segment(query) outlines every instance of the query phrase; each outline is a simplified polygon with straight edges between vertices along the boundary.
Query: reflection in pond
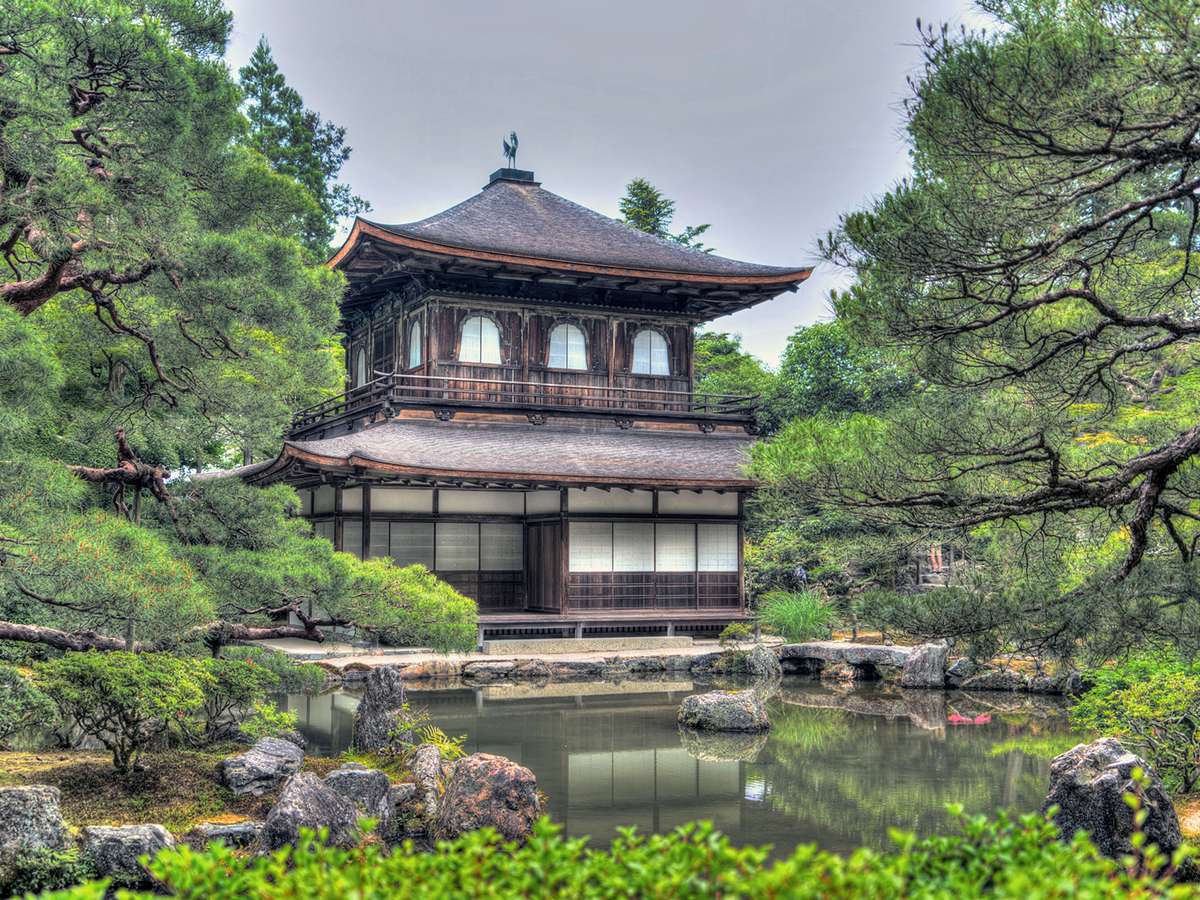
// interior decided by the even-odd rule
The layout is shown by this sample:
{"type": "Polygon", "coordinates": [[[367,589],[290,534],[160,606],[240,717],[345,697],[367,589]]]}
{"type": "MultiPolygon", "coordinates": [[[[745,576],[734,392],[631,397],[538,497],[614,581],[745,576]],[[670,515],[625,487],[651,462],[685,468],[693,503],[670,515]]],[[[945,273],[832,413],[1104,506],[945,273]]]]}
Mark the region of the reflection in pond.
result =
{"type": "MultiPolygon", "coordinates": [[[[618,826],[636,825],[640,830],[662,832],[698,818],[711,819],[737,843],[771,843],[783,854],[801,843],[815,842],[825,849],[847,852],[859,846],[887,847],[887,829],[897,827],[928,834],[949,829],[946,803],[961,803],[968,813],[989,813],[1002,806],[1025,812],[1039,808],[1048,784],[1050,749],[1071,743],[1063,705],[1055,701],[1016,695],[969,696],[959,692],[859,690],[844,693],[789,679],[768,703],[773,725],[768,735],[735,735],[725,739],[679,733],[676,714],[684,695],[708,689],[685,681],[628,681],[621,684],[578,684],[465,686],[457,681],[436,690],[415,690],[409,698],[414,707],[427,709],[436,725],[450,735],[466,734],[466,750],[501,754],[533,770],[552,816],[570,834],[609,839],[618,826]]],[[[349,746],[357,697],[349,693],[287,698],[314,753],[336,754],[349,746]]]]}

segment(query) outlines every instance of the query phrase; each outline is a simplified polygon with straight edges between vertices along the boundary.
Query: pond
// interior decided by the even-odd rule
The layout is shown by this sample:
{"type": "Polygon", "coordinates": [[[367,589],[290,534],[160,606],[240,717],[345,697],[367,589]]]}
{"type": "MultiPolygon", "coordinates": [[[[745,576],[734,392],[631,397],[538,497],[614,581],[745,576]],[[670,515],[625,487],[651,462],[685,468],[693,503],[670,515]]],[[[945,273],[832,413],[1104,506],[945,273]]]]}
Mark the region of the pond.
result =
{"type": "MultiPolygon", "coordinates": [[[[1046,795],[1051,757],[1082,740],[1068,731],[1064,703],[1054,698],[870,688],[839,692],[808,679],[785,678],[767,702],[773,726],[768,735],[701,740],[679,730],[675,719],[683,696],[713,689],[687,680],[469,686],[458,683],[412,691],[410,703],[429,712],[435,725],[451,736],[465,735],[465,750],[499,754],[530,768],[549,804],[548,814],[572,836],[592,836],[594,844],[612,839],[618,826],[636,825],[642,832],[665,832],[695,819],[711,819],[738,844],[772,844],[778,856],[811,841],[826,850],[847,853],[860,846],[887,849],[889,828],[912,830],[922,835],[952,830],[946,804],[960,803],[968,814],[991,813],[1002,807],[1021,812],[1037,811],[1046,795]]],[[[348,692],[280,698],[280,705],[295,711],[313,753],[326,756],[348,748],[358,696],[348,692]]]]}

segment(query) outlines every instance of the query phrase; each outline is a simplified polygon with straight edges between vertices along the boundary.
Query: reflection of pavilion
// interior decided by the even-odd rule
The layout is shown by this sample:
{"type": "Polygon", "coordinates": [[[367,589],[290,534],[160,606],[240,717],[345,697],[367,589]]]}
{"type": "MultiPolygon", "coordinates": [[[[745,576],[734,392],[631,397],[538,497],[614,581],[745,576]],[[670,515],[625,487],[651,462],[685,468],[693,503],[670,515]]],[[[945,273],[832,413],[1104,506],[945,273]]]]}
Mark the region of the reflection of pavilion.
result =
{"type": "MultiPolygon", "coordinates": [[[[662,684],[654,694],[575,694],[573,706],[564,696],[497,699],[491,686],[414,694],[414,706],[426,708],[437,726],[449,735],[468,734],[467,752],[488,752],[505,756],[534,771],[540,791],[548,798],[550,816],[574,835],[590,834],[601,840],[614,836],[616,827],[636,825],[641,832],[662,832],[699,819],[709,819],[728,832],[740,831],[746,788],[745,763],[695,759],[682,747],[674,716],[680,701],[691,689],[690,681],[662,684]]],[[[349,746],[357,696],[336,694],[317,697],[289,697],[288,708],[297,712],[304,732],[316,752],[338,752],[349,746]]],[[[571,685],[582,692],[596,690],[597,684],[571,685]]]]}

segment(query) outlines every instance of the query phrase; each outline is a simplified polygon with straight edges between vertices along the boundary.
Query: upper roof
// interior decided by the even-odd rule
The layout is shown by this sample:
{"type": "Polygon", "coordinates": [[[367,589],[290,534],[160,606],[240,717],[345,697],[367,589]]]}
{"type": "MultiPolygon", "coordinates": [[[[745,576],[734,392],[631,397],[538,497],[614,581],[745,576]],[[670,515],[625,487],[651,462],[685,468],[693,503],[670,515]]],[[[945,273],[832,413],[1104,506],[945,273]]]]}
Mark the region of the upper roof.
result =
{"type": "Polygon", "coordinates": [[[517,483],[563,486],[576,485],[746,488],[755,483],[743,473],[751,440],[745,435],[633,429],[626,430],[550,425],[442,422],[435,419],[397,418],[337,437],[308,441],[287,441],[277,459],[224,473],[260,482],[284,479],[296,463],[315,470],[367,474],[390,479],[424,482],[517,483]]]}
{"type": "Polygon", "coordinates": [[[397,272],[407,261],[422,273],[430,271],[429,261],[440,264],[436,271],[446,271],[446,263],[489,272],[532,275],[552,273],[594,286],[613,286],[734,301],[713,307],[725,313],[796,288],[811,272],[811,267],[776,267],[728,259],[647,234],[543,189],[537,182],[497,176],[480,193],[439,214],[414,223],[391,225],[356,219],[350,236],[328,264],[345,271],[353,286],[356,274],[372,279],[382,272],[397,272]],[[358,257],[372,255],[392,257],[372,264],[358,257]]]}

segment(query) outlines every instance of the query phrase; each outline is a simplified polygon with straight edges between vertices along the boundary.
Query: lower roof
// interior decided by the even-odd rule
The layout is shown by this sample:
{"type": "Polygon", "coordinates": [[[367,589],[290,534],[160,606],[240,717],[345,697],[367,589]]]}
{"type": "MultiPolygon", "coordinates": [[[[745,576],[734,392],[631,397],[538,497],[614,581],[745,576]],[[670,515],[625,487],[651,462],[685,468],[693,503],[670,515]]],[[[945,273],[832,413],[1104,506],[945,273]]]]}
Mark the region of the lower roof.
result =
{"type": "Polygon", "coordinates": [[[528,424],[524,423],[474,423],[407,418],[389,420],[344,435],[319,440],[287,441],[276,459],[227,472],[253,482],[297,481],[300,471],[315,471],[419,483],[457,482],[485,484],[589,485],[727,489],[748,489],[756,484],[743,471],[749,461],[748,450],[753,439],[735,432],[707,434],[678,430],[528,424]]]}

